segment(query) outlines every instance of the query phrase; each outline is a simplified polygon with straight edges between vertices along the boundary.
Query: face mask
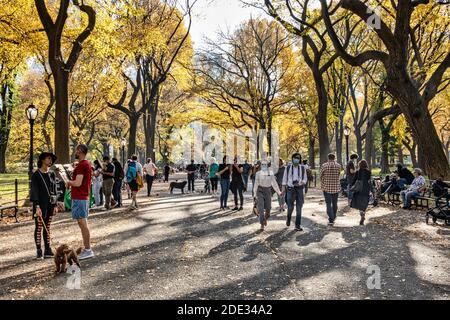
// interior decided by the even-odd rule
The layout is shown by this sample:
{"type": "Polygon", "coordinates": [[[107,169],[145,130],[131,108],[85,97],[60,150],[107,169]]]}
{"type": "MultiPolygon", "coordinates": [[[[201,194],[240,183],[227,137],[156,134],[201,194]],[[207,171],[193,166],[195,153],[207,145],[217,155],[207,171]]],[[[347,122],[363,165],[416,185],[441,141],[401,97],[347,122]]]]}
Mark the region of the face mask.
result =
{"type": "Polygon", "coordinates": [[[300,159],[293,159],[293,164],[295,165],[299,165],[300,163],[300,159]]]}

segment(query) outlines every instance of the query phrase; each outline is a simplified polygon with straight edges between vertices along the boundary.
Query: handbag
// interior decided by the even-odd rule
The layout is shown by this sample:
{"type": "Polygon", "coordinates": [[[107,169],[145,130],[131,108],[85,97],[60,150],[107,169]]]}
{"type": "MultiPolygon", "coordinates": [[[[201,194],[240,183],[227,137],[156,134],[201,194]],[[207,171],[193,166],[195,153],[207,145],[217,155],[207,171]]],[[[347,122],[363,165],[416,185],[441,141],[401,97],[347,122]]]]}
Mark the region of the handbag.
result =
{"type": "Polygon", "coordinates": [[[136,182],[140,190],[141,189],[145,186],[144,185],[143,180],[140,174],[141,173],[137,173],[136,178],[136,182]]]}
{"type": "Polygon", "coordinates": [[[358,178],[351,188],[350,189],[353,193],[357,193],[361,192],[363,188],[363,184],[361,180],[359,178],[359,173],[361,172],[358,172],[358,178]]]}

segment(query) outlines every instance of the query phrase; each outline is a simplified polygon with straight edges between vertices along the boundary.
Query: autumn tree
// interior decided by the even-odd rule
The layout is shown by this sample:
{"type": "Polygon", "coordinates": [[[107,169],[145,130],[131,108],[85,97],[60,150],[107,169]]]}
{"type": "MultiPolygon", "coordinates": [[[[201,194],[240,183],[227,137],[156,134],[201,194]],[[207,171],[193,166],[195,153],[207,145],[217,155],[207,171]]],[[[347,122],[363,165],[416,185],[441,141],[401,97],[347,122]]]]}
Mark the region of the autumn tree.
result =
{"type": "Polygon", "coordinates": [[[35,0],[36,9],[48,39],[48,61],[53,75],[55,94],[55,152],[61,162],[65,163],[70,161],[69,152],[69,136],[70,132],[69,115],[69,79],[77,61],[84,42],[92,32],[95,26],[96,20],[96,14],[94,10],[91,6],[84,4],[84,1],[73,0],[73,4],[82,12],[86,14],[88,18],[88,24],[81,33],[72,40],[72,46],[70,50],[64,40],[63,33],[68,17],[68,11],[71,0],[60,0],[57,11],[52,7],[49,11],[45,0],[35,0]],[[56,17],[52,17],[54,11],[56,11],[56,17]],[[70,54],[64,55],[65,50],[70,54]]]}
{"type": "MultiPolygon", "coordinates": [[[[379,17],[379,23],[373,30],[382,42],[383,48],[370,49],[356,54],[349,54],[345,47],[346,39],[342,40],[335,30],[335,23],[332,19],[334,13],[343,11],[359,17],[360,21],[369,25],[373,19],[373,12],[364,1],[354,0],[341,0],[337,6],[331,7],[325,0],[321,0],[322,14],[327,30],[336,51],[346,62],[353,66],[362,66],[369,61],[379,61],[384,66],[386,73],[386,91],[392,95],[405,117],[419,146],[419,153],[423,155],[425,171],[433,178],[443,174],[446,178],[450,178],[450,168],[428,108],[430,103],[438,93],[449,85],[450,78],[445,75],[450,63],[450,52],[448,48],[448,37],[443,36],[448,30],[448,15],[444,13],[445,8],[433,2],[425,0],[421,1],[412,0],[392,1],[383,1],[382,9],[388,13],[383,19],[379,17]],[[439,25],[434,24],[433,28],[439,28],[443,33],[427,32],[434,42],[426,42],[426,51],[421,50],[417,37],[431,15],[433,21],[441,20],[439,25]],[[414,68],[411,68],[410,61],[412,59],[414,68]],[[413,48],[412,53],[408,48],[413,48]]],[[[347,29],[351,31],[351,26],[347,24],[347,29]]]]}
{"type": "Polygon", "coordinates": [[[286,32],[275,22],[270,22],[266,20],[251,19],[244,23],[232,34],[220,33],[218,41],[209,41],[208,48],[199,53],[197,71],[204,79],[202,86],[203,93],[202,98],[209,104],[231,118],[234,112],[239,113],[241,122],[257,133],[261,130],[267,130],[267,142],[271,154],[271,133],[275,116],[284,112],[286,105],[294,101],[293,97],[287,94],[289,86],[291,86],[296,67],[292,57],[291,42],[286,32]]]}

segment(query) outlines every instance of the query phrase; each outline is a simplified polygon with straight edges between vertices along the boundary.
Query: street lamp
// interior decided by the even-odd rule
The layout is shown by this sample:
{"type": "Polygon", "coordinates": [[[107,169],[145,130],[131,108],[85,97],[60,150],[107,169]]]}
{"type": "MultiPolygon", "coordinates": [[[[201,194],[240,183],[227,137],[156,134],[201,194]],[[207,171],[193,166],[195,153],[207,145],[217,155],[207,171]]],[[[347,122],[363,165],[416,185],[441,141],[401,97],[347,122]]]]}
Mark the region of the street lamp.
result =
{"type": "Polygon", "coordinates": [[[125,166],[125,148],[126,142],[125,138],[122,138],[121,142],[122,156],[123,166],[125,166]]]}
{"type": "Polygon", "coordinates": [[[346,154],[347,164],[349,161],[349,138],[351,131],[350,127],[347,124],[344,129],[344,134],[346,141],[346,154]]]}
{"type": "Polygon", "coordinates": [[[29,121],[30,125],[30,145],[29,166],[28,170],[29,180],[29,189],[31,192],[31,179],[33,171],[33,137],[34,139],[33,131],[34,123],[38,115],[38,109],[32,104],[27,107],[26,111],[26,115],[29,121]]]}

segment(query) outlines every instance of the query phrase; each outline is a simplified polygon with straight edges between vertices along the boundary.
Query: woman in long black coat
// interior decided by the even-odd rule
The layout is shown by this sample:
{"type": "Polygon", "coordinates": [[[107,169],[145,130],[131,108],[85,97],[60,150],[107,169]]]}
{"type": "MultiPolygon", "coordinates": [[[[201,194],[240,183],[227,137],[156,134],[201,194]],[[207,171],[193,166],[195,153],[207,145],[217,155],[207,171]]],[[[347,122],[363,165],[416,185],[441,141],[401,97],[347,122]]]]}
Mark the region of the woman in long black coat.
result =
{"type": "Polygon", "coordinates": [[[356,181],[360,180],[362,184],[361,192],[354,192],[353,197],[351,203],[351,208],[359,209],[361,217],[360,225],[364,225],[365,217],[365,213],[367,209],[369,203],[370,193],[372,188],[370,183],[371,177],[371,172],[368,168],[367,160],[361,160],[358,165],[358,169],[355,174],[354,178],[351,185],[353,187],[356,183],[356,181]]]}

